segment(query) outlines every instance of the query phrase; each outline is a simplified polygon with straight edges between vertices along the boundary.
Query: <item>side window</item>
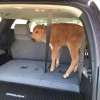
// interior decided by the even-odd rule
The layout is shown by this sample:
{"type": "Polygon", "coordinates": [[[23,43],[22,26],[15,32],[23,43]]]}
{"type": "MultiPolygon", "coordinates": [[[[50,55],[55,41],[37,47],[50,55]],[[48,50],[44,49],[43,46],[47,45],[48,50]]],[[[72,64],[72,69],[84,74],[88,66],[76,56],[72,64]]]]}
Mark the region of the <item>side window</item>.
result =
{"type": "Polygon", "coordinates": [[[2,19],[0,16],[0,23],[2,19]]]}
{"type": "Polygon", "coordinates": [[[14,29],[15,25],[18,24],[27,24],[28,20],[18,19],[16,19],[13,24],[12,23],[11,29],[14,29]]]}
{"type": "Polygon", "coordinates": [[[30,32],[33,32],[33,28],[37,25],[36,23],[32,21],[29,25],[30,29],[30,32]]]}

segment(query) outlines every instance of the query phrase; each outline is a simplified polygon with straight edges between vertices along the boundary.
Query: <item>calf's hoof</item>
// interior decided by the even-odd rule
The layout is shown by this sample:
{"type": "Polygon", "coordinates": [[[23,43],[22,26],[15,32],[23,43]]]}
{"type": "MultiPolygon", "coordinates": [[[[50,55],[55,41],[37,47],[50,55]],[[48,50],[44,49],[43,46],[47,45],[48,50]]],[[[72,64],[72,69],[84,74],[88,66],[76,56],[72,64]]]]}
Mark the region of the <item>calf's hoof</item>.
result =
{"type": "Polygon", "coordinates": [[[74,72],[77,72],[77,69],[74,69],[74,72]]]}
{"type": "Polygon", "coordinates": [[[63,77],[65,79],[69,77],[69,74],[64,74],[63,77]]]}
{"type": "Polygon", "coordinates": [[[54,68],[50,68],[50,72],[54,72],[54,68]]]}
{"type": "Polygon", "coordinates": [[[56,68],[60,66],[56,64],[56,68]]]}
{"type": "Polygon", "coordinates": [[[76,65],[74,69],[74,72],[77,72],[78,70],[78,65],[76,65]]]}

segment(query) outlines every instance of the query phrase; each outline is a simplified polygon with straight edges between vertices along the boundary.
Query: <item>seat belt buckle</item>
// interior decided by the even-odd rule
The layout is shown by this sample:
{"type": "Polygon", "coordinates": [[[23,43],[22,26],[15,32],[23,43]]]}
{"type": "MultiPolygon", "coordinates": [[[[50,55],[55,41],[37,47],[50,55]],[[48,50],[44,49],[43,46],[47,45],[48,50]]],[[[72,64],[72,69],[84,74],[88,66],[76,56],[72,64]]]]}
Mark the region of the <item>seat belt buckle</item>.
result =
{"type": "Polygon", "coordinates": [[[90,83],[92,79],[92,74],[91,69],[86,69],[84,66],[83,68],[83,73],[85,76],[85,77],[90,79],[90,83]]]}

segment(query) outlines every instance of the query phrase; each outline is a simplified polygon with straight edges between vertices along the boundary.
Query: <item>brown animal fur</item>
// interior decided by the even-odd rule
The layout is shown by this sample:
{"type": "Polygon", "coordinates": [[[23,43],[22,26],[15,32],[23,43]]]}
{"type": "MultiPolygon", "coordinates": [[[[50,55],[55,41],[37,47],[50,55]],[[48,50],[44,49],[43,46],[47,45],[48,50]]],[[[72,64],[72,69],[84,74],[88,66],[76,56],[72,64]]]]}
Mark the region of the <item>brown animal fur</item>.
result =
{"type": "MultiPolygon", "coordinates": [[[[58,67],[59,65],[59,59],[60,55],[59,50],[61,47],[61,46],[65,45],[68,46],[72,60],[71,64],[69,68],[63,76],[65,78],[66,78],[70,75],[72,71],[76,71],[77,69],[77,65],[79,57],[79,49],[81,45],[83,35],[84,31],[83,27],[80,26],[75,24],[52,24],[51,29],[50,45],[52,50],[52,54],[51,57],[52,61],[50,69],[51,72],[53,72],[55,68],[55,66],[58,67]]],[[[37,25],[33,30],[32,36],[33,40],[37,41],[41,39],[41,41],[46,42],[47,28],[47,26],[41,25],[37,25]]]]}

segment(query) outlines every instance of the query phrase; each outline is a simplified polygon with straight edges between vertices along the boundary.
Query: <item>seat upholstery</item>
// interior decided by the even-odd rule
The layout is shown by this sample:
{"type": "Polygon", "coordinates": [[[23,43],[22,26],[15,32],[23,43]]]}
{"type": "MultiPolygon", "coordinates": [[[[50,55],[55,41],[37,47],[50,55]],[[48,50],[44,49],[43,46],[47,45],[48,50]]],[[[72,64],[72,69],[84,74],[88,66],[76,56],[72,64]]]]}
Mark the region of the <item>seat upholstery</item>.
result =
{"type": "Polygon", "coordinates": [[[14,33],[15,37],[15,41],[12,46],[11,49],[12,55],[14,60],[15,59],[20,59],[35,60],[44,60],[45,54],[45,44],[44,43],[40,43],[34,42],[32,41],[31,36],[29,30],[29,26],[26,24],[18,24],[15,26],[14,33]]]}

